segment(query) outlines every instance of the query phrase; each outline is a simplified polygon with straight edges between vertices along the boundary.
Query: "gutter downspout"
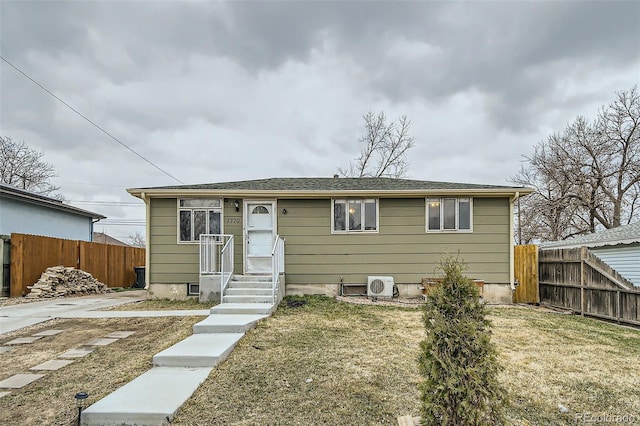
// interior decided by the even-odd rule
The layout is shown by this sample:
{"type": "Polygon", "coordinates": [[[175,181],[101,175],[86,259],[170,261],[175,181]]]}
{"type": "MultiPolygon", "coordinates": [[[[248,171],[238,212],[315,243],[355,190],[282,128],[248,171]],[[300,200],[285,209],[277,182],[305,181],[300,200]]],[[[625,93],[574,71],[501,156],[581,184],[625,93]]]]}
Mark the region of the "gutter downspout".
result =
{"type": "Polygon", "coordinates": [[[149,289],[150,274],[150,225],[150,199],[147,197],[145,192],[141,192],[140,198],[144,201],[146,208],[145,207],[146,213],[145,236],[145,267],[146,271],[145,276],[145,285],[144,289],[147,290],[149,289]]]}
{"type": "Polygon", "coordinates": [[[520,195],[519,191],[516,191],[513,197],[510,198],[509,213],[509,233],[510,249],[509,260],[510,278],[510,282],[511,290],[515,291],[516,287],[515,286],[514,259],[514,247],[515,243],[514,236],[514,205],[515,201],[519,199],[520,195]]]}

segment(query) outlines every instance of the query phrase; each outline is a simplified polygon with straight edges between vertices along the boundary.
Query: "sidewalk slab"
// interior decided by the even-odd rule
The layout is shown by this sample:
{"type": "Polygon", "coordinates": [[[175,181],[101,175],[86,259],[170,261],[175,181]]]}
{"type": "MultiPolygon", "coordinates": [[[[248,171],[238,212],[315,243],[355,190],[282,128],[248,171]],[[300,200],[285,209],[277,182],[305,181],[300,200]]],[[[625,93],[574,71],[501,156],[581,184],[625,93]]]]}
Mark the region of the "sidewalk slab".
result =
{"type": "Polygon", "coordinates": [[[110,426],[115,425],[162,425],[172,421],[177,410],[193,393],[197,388],[208,376],[213,368],[173,368],[155,367],[135,379],[84,410],[81,417],[81,424],[85,426],[96,425],[110,426]]]}
{"type": "Polygon", "coordinates": [[[18,338],[5,343],[8,345],[15,345],[32,343],[42,338],[44,336],[32,336],[28,337],[24,337],[18,338]]]}
{"type": "Polygon", "coordinates": [[[23,387],[43,377],[43,374],[16,374],[4,380],[0,381],[0,388],[5,388],[18,389],[23,387]]]}
{"type": "Polygon", "coordinates": [[[209,313],[213,315],[220,314],[249,314],[270,315],[276,308],[276,306],[270,303],[223,303],[212,307],[209,313]]]}
{"type": "Polygon", "coordinates": [[[227,315],[211,315],[202,321],[193,326],[193,334],[206,333],[244,333],[249,329],[254,327],[257,321],[268,317],[266,315],[252,314],[229,314],[227,315]]]}
{"type": "Polygon", "coordinates": [[[43,370],[54,371],[59,369],[75,361],[72,360],[61,360],[55,359],[57,360],[50,360],[30,368],[30,370],[43,370]]]}
{"type": "Polygon", "coordinates": [[[13,348],[6,346],[0,346],[0,354],[6,352],[10,351],[13,348]]]}
{"type": "Polygon", "coordinates": [[[32,336],[43,336],[41,337],[53,336],[63,332],[65,330],[57,330],[51,329],[49,330],[41,331],[41,332],[33,334],[32,336]]]}
{"type": "Polygon", "coordinates": [[[194,334],[157,354],[153,358],[153,362],[154,366],[165,367],[188,367],[192,368],[207,367],[213,367],[225,359],[232,350],[239,340],[243,337],[244,333],[210,333],[206,334],[194,334]]]}
{"type": "Polygon", "coordinates": [[[12,393],[9,391],[3,391],[1,392],[0,393],[0,398],[1,398],[10,394],[12,393]]]}

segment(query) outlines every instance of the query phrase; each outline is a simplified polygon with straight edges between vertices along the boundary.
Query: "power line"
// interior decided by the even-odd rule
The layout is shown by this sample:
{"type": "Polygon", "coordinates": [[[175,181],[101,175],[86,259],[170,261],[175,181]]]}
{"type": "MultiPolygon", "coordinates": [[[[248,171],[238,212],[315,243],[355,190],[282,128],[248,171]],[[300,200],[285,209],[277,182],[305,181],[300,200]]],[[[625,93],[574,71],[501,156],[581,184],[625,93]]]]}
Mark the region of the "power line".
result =
{"type": "Polygon", "coordinates": [[[109,201],[91,201],[73,200],[69,200],[68,203],[81,204],[99,205],[116,206],[126,206],[145,207],[144,203],[125,202],[109,201]]]}
{"type": "Polygon", "coordinates": [[[50,91],[12,63],[1,55],[0,58],[1,59],[25,77],[31,81],[47,93],[77,114],[123,147],[131,152],[155,168],[179,183],[184,184],[184,183],[172,175],[168,172],[152,162],[124,143],[97,124],[60,98],[50,91]]]}

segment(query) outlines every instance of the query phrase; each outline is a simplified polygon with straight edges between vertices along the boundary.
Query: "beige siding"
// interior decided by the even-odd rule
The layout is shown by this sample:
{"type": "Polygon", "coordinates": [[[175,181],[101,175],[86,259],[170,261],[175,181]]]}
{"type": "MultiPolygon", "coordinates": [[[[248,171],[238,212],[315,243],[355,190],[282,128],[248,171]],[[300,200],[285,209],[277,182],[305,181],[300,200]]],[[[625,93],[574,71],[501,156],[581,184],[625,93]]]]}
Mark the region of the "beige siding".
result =
{"type": "MultiPolygon", "coordinates": [[[[397,284],[419,284],[422,277],[436,276],[435,268],[445,254],[458,254],[469,266],[467,275],[493,283],[509,283],[509,202],[507,198],[474,198],[473,233],[425,233],[425,198],[411,199],[380,199],[380,228],[377,234],[331,234],[331,200],[278,200],[278,233],[286,239],[286,263],[287,285],[314,284],[338,284],[342,275],[346,283],[365,283],[367,275],[393,275],[397,284]]],[[[177,244],[177,208],[175,199],[152,199],[151,200],[150,261],[149,270],[151,283],[185,283],[198,281],[198,244],[177,244]]],[[[241,211],[236,212],[233,204],[237,198],[230,196],[224,204],[223,233],[235,235],[235,272],[243,272],[242,215],[242,199],[238,199],[241,211]]]]}
{"type": "Polygon", "coordinates": [[[286,240],[286,272],[288,285],[311,284],[339,284],[341,275],[346,283],[366,283],[366,275],[393,275],[397,284],[419,284],[422,277],[435,276],[438,263],[447,254],[459,255],[468,265],[468,275],[492,283],[509,283],[509,202],[507,198],[474,198],[473,233],[425,233],[425,199],[381,199],[379,234],[331,234],[331,200],[278,200],[278,231],[286,240]],[[287,209],[287,215],[282,214],[282,208],[287,209]]]}

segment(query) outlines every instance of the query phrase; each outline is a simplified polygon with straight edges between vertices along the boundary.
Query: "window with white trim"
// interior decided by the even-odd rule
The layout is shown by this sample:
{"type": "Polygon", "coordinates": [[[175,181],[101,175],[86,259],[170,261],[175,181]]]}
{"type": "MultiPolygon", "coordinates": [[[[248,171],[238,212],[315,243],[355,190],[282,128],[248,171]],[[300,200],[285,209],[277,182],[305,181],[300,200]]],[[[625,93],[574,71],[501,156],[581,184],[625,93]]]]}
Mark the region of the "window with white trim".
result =
{"type": "Polygon", "coordinates": [[[472,198],[464,198],[445,197],[441,198],[426,198],[426,224],[427,232],[441,231],[442,232],[454,232],[458,231],[465,232],[472,232],[472,198]]]}
{"type": "Polygon", "coordinates": [[[178,238],[179,242],[198,242],[201,234],[222,234],[222,199],[197,199],[178,199],[178,238]]]}
{"type": "Polygon", "coordinates": [[[338,233],[373,232],[378,232],[378,199],[334,199],[332,202],[332,233],[338,233]]]}

